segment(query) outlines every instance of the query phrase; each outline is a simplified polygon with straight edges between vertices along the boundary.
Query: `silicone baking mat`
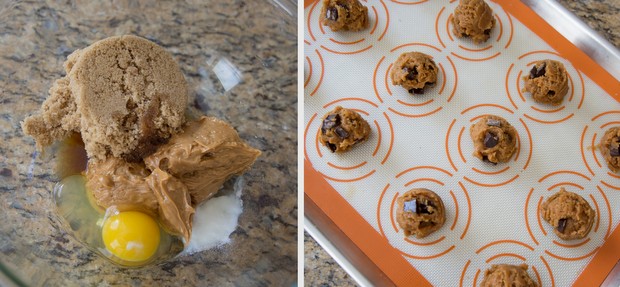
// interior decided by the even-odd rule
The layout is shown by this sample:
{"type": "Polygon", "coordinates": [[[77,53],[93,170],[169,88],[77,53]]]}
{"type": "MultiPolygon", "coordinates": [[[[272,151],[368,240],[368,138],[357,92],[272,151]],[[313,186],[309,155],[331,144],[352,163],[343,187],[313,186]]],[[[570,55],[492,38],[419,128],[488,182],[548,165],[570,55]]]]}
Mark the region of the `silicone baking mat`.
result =
{"type": "Polygon", "coordinates": [[[615,231],[620,215],[620,176],[610,172],[596,147],[605,129],[620,125],[620,83],[552,28],[525,5],[517,1],[487,1],[493,10],[496,23],[488,42],[477,45],[470,40],[453,37],[450,19],[458,1],[365,0],[361,3],[369,8],[370,27],[364,31],[335,33],[319,24],[320,2],[306,2],[305,14],[304,117],[305,194],[397,285],[471,286],[480,284],[485,269],[497,263],[529,264],[529,275],[543,286],[599,286],[620,256],[620,232],[615,231]],[[441,196],[446,207],[446,223],[441,229],[424,239],[406,238],[395,222],[395,198],[416,187],[430,188],[441,196]],[[594,226],[586,239],[570,241],[560,240],[539,214],[541,202],[563,187],[583,196],[596,211],[594,226]],[[518,150],[509,163],[492,165],[474,158],[469,126],[486,113],[505,117],[518,130],[518,150]],[[343,154],[333,154],[317,141],[322,116],[338,105],[357,110],[371,124],[372,132],[368,141],[343,154]],[[569,92],[561,106],[553,107],[534,103],[530,96],[521,92],[523,76],[528,74],[534,61],[551,58],[565,64],[569,77],[569,92]],[[440,70],[437,84],[422,95],[411,96],[402,88],[391,84],[388,72],[400,53],[418,51],[432,56],[440,70]]]}

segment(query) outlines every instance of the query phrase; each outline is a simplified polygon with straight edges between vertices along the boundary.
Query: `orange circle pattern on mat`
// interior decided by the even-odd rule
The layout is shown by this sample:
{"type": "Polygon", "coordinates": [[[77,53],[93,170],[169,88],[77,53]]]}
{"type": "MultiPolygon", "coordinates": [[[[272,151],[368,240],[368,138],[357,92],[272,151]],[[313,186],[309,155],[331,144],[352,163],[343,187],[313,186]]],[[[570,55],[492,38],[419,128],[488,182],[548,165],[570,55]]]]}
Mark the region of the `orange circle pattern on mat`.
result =
{"type": "Polygon", "coordinates": [[[379,198],[376,210],[376,219],[379,225],[380,232],[404,257],[422,260],[439,258],[447,255],[454,250],[457,246],[448,242],[452,240],[461,240],[466,237],[471,220],[472,208],[467,188],[460,182],[454,181],[454,174],[447,170],[433,166],[414,166],[398,173],[383,189],[379,198]],[[446,213],[446,220],[444,226],[430,235],[422,239],[415,239],[411,237],[405,237],[404,233],[396,223],[396,199],[405,192],[415,188],[424,188],[434,191],[444,202],[446,213]]]}
{"type": "Polygon", "coordinates": [[[605,187],[593,181],[590,176],[573,170],[557,170],[542,176],[528,192],[524,209],[524,213],[527,230],[535,245],[543,247],[546,254],[558,260],[565,261],[576,261],[588,258],[601,247],[596,242],[608,237],[611,231],[612,217],[609,200],[606,193],[605,187]],[[549,197],[560,190],[560,188],[579,194],[590,204],[596,213],[594,226],[586,238],[579,240],[564,241],[558,238],[553,232],[553,227],[542,219],[541,210],[542,203],[549,197]]]}
{"type": "Polygon", "coordinates": [[[462,269],[458,286],[479,286],[479,282],[481,282],[486,269],[490,268],[492,264],[512,264],[514,265],[527,264],[530,277],[540,285],[538,286],[543,286],[542,281],[551,282],[551,286],[555,286],[555,279],[551,268],[545,256],[534,257],[529,254],[535,252],[534,248],[526,243],[514,240],[498,240],[485,244],[476,251],[474,256],[468,259],[462,269]],[[526,259],[527,254],[529,258],[533,259],[526,259]]]}
{"type": "MultiPolygon", "coordinates": [[[[467,38],[456,38],[452,33],[451,16],[459,0],[432,1],[424,0],[360,0],[368,8],[370,24],[364,31],[336,33],[321,26],[319,20],[320,0],[306,6],[304,22],[304,126],[303,149],[305,161],[334,189],[321,189],[317,196],[342,197],[355,211],[331,220],[344,225],[349,217],[360,217],[387,247],[411,265],[410,273],[420,274],[436,285],[476,286],[481,282],[485,270],[493,264],[527,264],[530,276],[542,286],[569,286],[611,235],[620,214],[620,174],[611,173],[597,148],[605,129],[620,125],[620,104],[597,86],[589,73],[542,41],[513,15],[507,1],[486,1],[493,10],[496,23],[487,42],[477,45],[467,38]],[[539,209],[543,201],[563,187],[584,197],[596,212],[595,222],[588,236],[582,240],[565,241],[557,238],[549,224],[542,219],[539,209]],[[396,198],[412,188],[427,188],[438,194],[446,206],[446,221],[442,228],[422,239],[406,236],[396,223],[396,198]],[[474,158],[469,128],[479,118],[491,114],[503,117],[517,130],[517,150],[509,162],[495,165],[474,158]],[[318,141],[322,116],[337,105],[356,110],[370,124],[372,131],[367,141],[342,154],[333,154],[318,141]],[[537,104],[523,89],[523,77],[528,75],[534,62],[544,58],[563,62],[569,76],[569,92],[560,106],[537,104]],[[392,83],[389,75],[394,62],[400,54],[413,51],[421,52],[431,56],[439,69],[437,84],[424,89],[424,95],[413,95],[392,83]]],[[[393,279],[403,275],[385,272],[393,279]]],[[[359,246],[366,251],[374,246],[359,246]]],[[[375,258],[379,263],[390,258],[375,258]]],[[[307,190],[313,183],[306,183],[307,190]]]]}
{"type": "Polygon", "coordinates": [[[506,74],[505,82],[506,94],[513,108],[522,112],[524,117],[532,121],[546,125],[562,123],[568,120],[574,116],[576,112],[582,108],[586,94],[584,82],[582,74],[558,54],[551,51],[539,50],[529,52],[520,56],[510,65],[506,74]],[[552,106],[541,104],[534,102],[529,94],[522,91],[524,84],[523,77],[528,75],[531,68],[537,60],[550,59],[559,61],[563,63],[567,69],[569,81],[569,91],[563,102],[560,106],[552,106]]]}
{"type": "Polygon", "coordinates": [[[324,177],[337,182],[356,182],[371,176],[377,171],[377,166],[384,165],[390,156],[394,141],[394,130],[390,116],[385,112],[380,111],[377,104],[369,100],[351,97],[334,100],[323,105],[320,113],[315,113],[308,122],[304,131],[304,157],[318,167],[324,177]],[[332,153],[319,142],[321,119],[323,115],[338,105],[351,109],[359,113],[371,126],[371,133],[367,141],[356,146],[346,152],[346,156],[332,153]],[[309,159],[316,158],[316,160],[309,159]]]}

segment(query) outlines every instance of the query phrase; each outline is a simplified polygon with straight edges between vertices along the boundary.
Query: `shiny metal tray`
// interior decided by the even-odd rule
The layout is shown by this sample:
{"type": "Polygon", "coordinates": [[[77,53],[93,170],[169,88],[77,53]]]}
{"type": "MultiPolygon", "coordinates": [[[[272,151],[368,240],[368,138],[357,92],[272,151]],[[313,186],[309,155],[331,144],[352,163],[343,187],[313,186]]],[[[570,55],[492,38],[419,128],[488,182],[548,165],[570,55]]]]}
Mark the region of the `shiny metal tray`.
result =
{"type": "MultiPolygon", "coordinates": [[[[395,286],[392,282],[321,210],[308,196],[304,196],[304,207],[305,229],[348,274],[361,286],[395,286]]],[[[541,17],[568,40],[585,53],[617,79],[620,80],[620,51],[571,13],[554,0],[520,0],[541,17]]],[[[601,286],[603,287],[620,286],[620,260],[615,266],[601,286]]]]}

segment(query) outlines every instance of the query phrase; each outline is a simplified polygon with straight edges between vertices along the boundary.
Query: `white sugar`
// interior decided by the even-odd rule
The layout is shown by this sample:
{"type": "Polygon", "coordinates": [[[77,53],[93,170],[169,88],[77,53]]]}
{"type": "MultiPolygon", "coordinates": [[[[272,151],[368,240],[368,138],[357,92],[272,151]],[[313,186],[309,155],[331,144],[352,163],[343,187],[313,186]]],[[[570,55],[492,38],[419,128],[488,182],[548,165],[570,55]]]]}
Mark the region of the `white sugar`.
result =
{"type": "Polygon", "coordinates": [[[235,183],[235,193],[223,196],[215,197],[203,203],[196,208],[193,220],[192,236],[188,245],[183,252],[183,254],[191,254],[223,245],[230,242],[230,234],[236,229],[239,216],[242,212],[241,190],[244,184],[242,177],[239,177],[235,183]]]}

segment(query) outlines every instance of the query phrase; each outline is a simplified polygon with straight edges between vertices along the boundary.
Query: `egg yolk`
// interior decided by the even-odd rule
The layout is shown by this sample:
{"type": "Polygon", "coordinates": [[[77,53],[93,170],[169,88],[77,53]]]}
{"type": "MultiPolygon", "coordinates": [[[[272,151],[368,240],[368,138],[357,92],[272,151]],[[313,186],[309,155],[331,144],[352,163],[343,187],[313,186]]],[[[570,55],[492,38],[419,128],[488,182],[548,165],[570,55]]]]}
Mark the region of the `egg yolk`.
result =
{"type": "Polygon", "coordinates": [[[103,241],[106,249],[119,258],[123,260],[135,262],[144,261],[152,257],[157,250],[160,242],[160,231],[157,222],[150,216],[141,212],[133,211],[127,211],[108,217],[103,224],[102,233],[103,241]]]}

